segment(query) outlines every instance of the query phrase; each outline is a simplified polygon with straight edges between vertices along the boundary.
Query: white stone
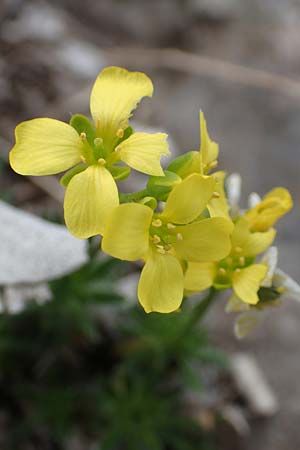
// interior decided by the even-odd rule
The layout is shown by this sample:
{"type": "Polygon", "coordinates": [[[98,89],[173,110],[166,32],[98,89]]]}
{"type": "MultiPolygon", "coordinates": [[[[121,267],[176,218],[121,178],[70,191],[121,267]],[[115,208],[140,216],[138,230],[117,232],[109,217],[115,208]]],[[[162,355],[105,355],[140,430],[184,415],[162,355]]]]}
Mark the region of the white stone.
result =
{"type": "Polygon", "coordinates": [[[31,214],[16,208],[3,202],[0,202],[0,234],[1,238],[0,249],[0,286],[8,285],[36,283],[53,279],[61,276],[74,270],[87,261],[86,246],[86,242],[73,237],[64,226],[51,223],[44,220],[31,214]]]}

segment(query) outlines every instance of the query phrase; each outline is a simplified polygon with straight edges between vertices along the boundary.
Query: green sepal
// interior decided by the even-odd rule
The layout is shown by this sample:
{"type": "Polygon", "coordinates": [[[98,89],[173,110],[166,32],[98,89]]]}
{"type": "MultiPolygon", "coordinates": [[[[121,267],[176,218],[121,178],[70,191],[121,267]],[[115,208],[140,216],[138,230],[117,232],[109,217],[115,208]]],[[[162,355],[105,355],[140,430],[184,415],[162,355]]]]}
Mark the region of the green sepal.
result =
{"type": "Polygon", "coordinates": [[[175,173],[166,170],[164,172],[165,176],[150,176],[147,185],[147,192],[158,200],[164,201],[167,199],[168,195],[174,186],[175,185],[181,182],[181,178],[175,173]]]}
{"type": "Polygon", "coordinates": [[[73,177],[83,171],[89,166],[85,164],[80,164],[72,168],[65,173],[60,180],[60,184],[65,188],[66,188],[73,177]]]}
{"type": "Polygon", "coordinates": [[[156,198],[149,196],[147,196],[145,197],[139,201],[139,203],[149,207],[154,210],[155,210],[157,206],[157,202],[156,198]]]}
{"type": "Polygon", "coordinates": [[[112,166],[108,168],[113,177],[116,181],[120,181],[128,178],[130,174],[131,170],[130,167],[126,166],[112,166]]]}
{"type": "Polygon", "coordinates": [[[86,134],[87,140],[89,144],[93,149],[94,147],[94,140],[96,137],[96,131],[93,125],[89,119],[85,116],[80,114],[76,114],[71,117],[70,121],[70,125],[80,134],[84,132],[86,134]]]}
{"type": "Polygon", "coordinates": [[[183,154],[171,161],[167,168],[167,170],[177,174],[183,179],[189,175],[195,173],[200,173],[200,155],[199,151],[190,151],[183,154]]]}
{"type": "Polygon", "coordinates": [[[130,126],[129,126],[124,130],[124,134],[123,137],[118,140],[117,145],[118,145],[122,142],[127,139],[134,133],[134,129],[130,126]]]}
{"type": "Polygon", "coordinates": [[[258,290],[259,304],[263,303],[267,303],[272,302],[276,300],[280,297],[280,293],[273,287],[260,287],[259,292],[258,290]]]}

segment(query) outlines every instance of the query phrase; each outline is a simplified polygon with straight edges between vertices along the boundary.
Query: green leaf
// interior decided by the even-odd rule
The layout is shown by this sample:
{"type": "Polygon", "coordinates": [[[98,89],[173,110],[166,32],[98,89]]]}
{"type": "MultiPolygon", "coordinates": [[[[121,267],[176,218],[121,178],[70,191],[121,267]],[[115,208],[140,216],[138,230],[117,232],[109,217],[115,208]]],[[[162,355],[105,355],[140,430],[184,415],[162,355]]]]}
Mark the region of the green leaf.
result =
{"type": "Polygon", "coordinates": [[[116,181],[120,181],[125,179],[129,176],[131,171],[130,167],[126,166],[112,166],[108,168],[113,177],[116,181]]]}
{"type": "Polygon", "coordinates": [[[65,173],[60,180],[60,184],[64,187],[66,188],[73,177],[78,174],[85,170],[88,166],[87,165],[82,163],[72,168],[65,173]]]}
{"type": "Polygon", "coordinates": [[[154,197],[148,196],[145,197],[138,202],[140,203],[151,208],[151,209],[155,210],[157,206],[157,201],[154,197]]]}
{"type": "Polygon", "coordinates": [[[181,178],[176,174],[172,172],[166,170],[164,172],[165,176],[150,176],[147,185],[147,189],[150,195],[154,196],[158,200],[165,201],[169,193],[175,185],[181,182],[181,178]]]}
{"type": "Polygon", "coordinates": [[[122,142],[127,139],[132,135],[134,131],[132,127],[130,126],[128,126],[124,131],[124,135],[118,140],[117,145],[118,145],[122,142]]]}
{"type": "Polygon", "coordinates": [[[192,173],[196,172],[200,173],[200,162],[199,158],[200,156],[199,151],[190,151],[181,155],[176,158],[168,165],[167,170],[175,173],[182,178],[186,177],[192,173]]]}
{"type": "Polygon", "coordinates": [[[70,125],[78,132],[79,136],[81,133],[85,133],[87,138],[87,140],[90,145],[90,146],[94,147],[94,140],[96,137],[96,131],[93,125],[87,117],[83,115],[78,114],[71,116],[70,125]]]}

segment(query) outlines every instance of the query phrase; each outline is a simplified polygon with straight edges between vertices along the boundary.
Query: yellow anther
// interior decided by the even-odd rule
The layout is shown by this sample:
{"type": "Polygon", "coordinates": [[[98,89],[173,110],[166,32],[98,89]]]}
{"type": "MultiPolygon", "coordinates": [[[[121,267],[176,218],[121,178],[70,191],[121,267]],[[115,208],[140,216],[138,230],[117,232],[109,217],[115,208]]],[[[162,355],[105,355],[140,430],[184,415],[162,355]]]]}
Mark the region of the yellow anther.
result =
{"type": "Polygon", "coordinates": [[[124,130],[122,129],[118,129],[117,134],[116,132],[116,136],[119,138],[122,138],[124,135],[124,130]]]}
{"type": "Polygon", "coordinates": [[[87,161],[85,157],[81,155],[80,158],[81,159],[83,163],[87,163],[87,161]]]}
{"type": "Polygon", "coordinates": [[[167,223],[167,228],[170,230],[176,228],[176,226],[175,225],[171,223],[167,223]]]}
{"type": "Polygon", "coordinates": [[[241,269],[237,268],[238,269],[235,269],[236,274],[237,273],[241,272],[241,269]]]}
{"type": "Polygon", "coordinates": [[[279,294],[283,294],[286,290],[287,289],[283,286],[277,288],[276,289],[279,294]]]}
{"type": "Polygon", "coordinates": [[[115,152],[120,152],[121,151],[121,147],[119,146],[118,145],[115,149],[115,152]]]}
{"type": "Polygon", "coordinates": [[[81,132],[80,135],[81,140],[84,141],[85,141],[87,137],[85,132],[81,132]]]}
{"type": "Polygon", "coordinates": [[[235,248],[235,252],[237,253],[241,253],[242,249],[241,247],[237,246],[235,248]]]}
{"type": "Polygon", "coordinates": [[[212,195],[213,198],[220,198],[220,193],[216,191],[214,191],[212,195]]]}
{"type": "Polygon", "coordinates": [[[153,238],[154,245],[155,244],[159,244],[157,243],[161,242],[161,240],[159,236],[158,235],[154,235],[153,238]]]}
{"type": "Polygon", "coordinates": [[[178,241],[182,241],[183,239],[183,237],[181,233],[177,233],[176,237],[178,241]]]}
{"type": "Polygon", "coordinates": [[[98,137],[94,139],[94,144],[95,146],[99,146],[103,144],[103,139],[100,137],[98,137]]]}
{"type": "Polygon", "coordinates": [[[157,227],[157,228],[162,226],[162,221],[160,219],[156,219],[152,221],[152,226],[157,227]]]}
{"type": "Polygon", "coordinates": [[[106,162],[104,158],[99,158],[97,162],[101,165],[105,165],[106,162]]]}
{"type": "Polygon", "coordinates": [[[245,259],[242,255],[239,259],[239,261],[240,265],[244,265],[245,263],[245,259]]]}
{"type": "Polygon", "coordinates": [[[221,275],[225,275],[226,274],[226,270],[225,269],[221,267],[220,269],[219,267],[219,272],[221,275]]]}
{"type": "Polygon", "coordinates": [[[157,248],[157,252],[164,255],[166,252],[164,248],[157,248]]]}
{"type": "Polygon", "coordinates": [[[172,249],[172,245],[168,244],[166,244],[164,248],[165,248],[166,251],[170,251],[172,249]]]}

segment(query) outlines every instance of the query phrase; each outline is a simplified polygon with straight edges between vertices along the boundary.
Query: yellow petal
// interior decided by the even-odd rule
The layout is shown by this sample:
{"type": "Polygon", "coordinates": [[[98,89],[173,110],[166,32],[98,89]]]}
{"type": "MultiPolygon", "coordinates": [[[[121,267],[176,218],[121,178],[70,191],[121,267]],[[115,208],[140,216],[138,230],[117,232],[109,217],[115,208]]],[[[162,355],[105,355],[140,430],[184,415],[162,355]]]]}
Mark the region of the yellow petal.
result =
{"type": "Polygon", "coordinates": [[[207,128],[206,120],[203,112],[200,110],[200,129],[201,143],[200,152],[201,162],[203,173],[208,173],[212,168],[210,165],[216,161],[218,157],[219,151],[219,147],[217,143],[211,140],[208,133],[207,128]]]}
{"type": "Polygon", "coordinates": [[[238,298],[235,294],[232,294],[230,298],[225,307],[225,311],[228,313],[235,312],[242,312],[250,310],[251,306],[250,305],[245,303],[238,298]]]}
{"type": "Polygon", "coordinates": [[[138,297],[141,304],[147,313],[154,311],[162,313],[169,313],[178,309],[181,304],[183,296],[183,273],[182,268],[178,260],[173,256],[169,254],[162,255],[154,251],[152,251],[142,271],[138,287],[138,297]]]}
{"type": "Polygon", "coordinates": [[[267,266],[260,264],[255,264],[240,270],[235,270],[232,277],[232,283],[234,291],[238,298],[248,304],[254,305],[258,303],[259,299],[257,293],[259,289],[261,283],[265,276],[267,272],[267,266]]]}
{"type": "Polygon", "coordinates": [[[47,175],[59,173],[68,169],[81,161],[81,157],[82,143],[78,134],[73,127],[63,122],[48,118],[39,118],[20,123],[16,128],[15,133],[16,143],[10,153],[10,164],[14,171],[22,175],[47,175]]]}
{"type": "Polygon", "coordinates": [[[212,175],[216,181],[215,192],[215,197],[213,196],[209,202],[207,206],[211,217],[224,217],[230,219],[228,209],[228,203],[225,194],[224,186],[225,172],[219,171],[212,175]]]}
{"type": "Polygon", "coordinates": [[[110,172],[104,167],[100,165],[88,166],[86,170],[74,176],[67,187],[64,204],[65,218],[66,224],[71,233],[78,238],[87,238],[98,234],[102,234],[104,229],[105,223],[108,215],[119,203],[117,186],[110,172]]]}
{"type": "Polygon", "coordinates": [[[127,204],[123,204],[114,209],[108,217],[104,232],[104,236],[102,242],[102,249],[107,253],[115,257],[120,259],[132,261],[143,258],[148,251],[149,245],[149,228],[151,224],[153,213],[152,209],[144,205],[136,203],[129,203],[127,204]]]}
{"type": "Polygon", "coordinates": [[[251,225],[251,230],[256,231],[265,231],[272,227],[275,223],[279,219],[291,209],[293,205],[293,202],[290,194],[287,189],[278,187],[269,192],[256,206],[248,211],[245,216],[251,225]]]}
{"type": "Polygon", "coordinates": [[[166,155],[170,154],[166,140],[168,134],[160,133],[149,134],[149,133],[138,132],[133,134],[127,139],[122,142],[118,147],[118,154],[121,160],[127,164],[127,165],[136,170],[146,174],[159,176],[164,174],[160,164],[161,155],[166,155]]]}
{"type": "Polygon", "coordinates": [[[215,188],[215,181],[213,177],[205,177],[199,174],[193,174],[184,179],[183,181],[174,187],[169,196],[162,214],[168,221],[178,224],[187,224],[197,218],[205,208],[213,193],[215,188]]]}
{"type": "Polygon", "coordinates": [[[195,262],[208,262],[220,260],[228,255],[231,248],[230,233],[232,232],[233,226],[231,222],[224,218],[209,218],[184,226],[176,228],[175,233],[180,232],[182,239],[177,241],[174,245],[175,249],[179,256],[185,260],[195,262]]]}
{"type": "Polygon", "coordinates": [[[235,225],[234,230],[232,234],[232,254],[239,256],[255,256],[263,252],[271,245],[274,240],[276,233],[277,232],[273,229],[263,232],[250,232],[250,224],[242,217],[235,225]]]}
{"type": "Polygon", "coordinates": [[[216,272],[217,268],[215,263],[197,263],[189,262],[187,270],[185,274],[184,286],[187,290],[196,292],[196,291],[200,292],[212,286],[216,272]]]}
{"type": "Polygon", "coordinates": [[[98,76],[92,89],[90,103],[91,113],[97,126],[99,134],[103,139],[106,146],[110,147],[113,141],[116,141],[116,135],[119,129],[125,129],[132,112],[142,98],[146,96],[151,97],[153,92],[153,86],[151,81],[144,73],[136,72],[130,72],[125,69],[117,67],[107,67],[98,76]]]}
{"type": "Polygon", "coordinates": [[[244,313],[240,315],[239,316],[236,320],[234,327],[234,331],[235,335],[238,339],[241,339],[247,336],[260,324],[261,320],[261,315],[256,311],[252,310],[244,313]]]}

